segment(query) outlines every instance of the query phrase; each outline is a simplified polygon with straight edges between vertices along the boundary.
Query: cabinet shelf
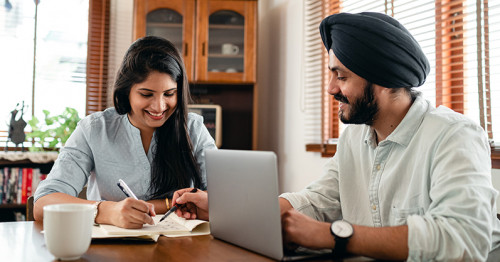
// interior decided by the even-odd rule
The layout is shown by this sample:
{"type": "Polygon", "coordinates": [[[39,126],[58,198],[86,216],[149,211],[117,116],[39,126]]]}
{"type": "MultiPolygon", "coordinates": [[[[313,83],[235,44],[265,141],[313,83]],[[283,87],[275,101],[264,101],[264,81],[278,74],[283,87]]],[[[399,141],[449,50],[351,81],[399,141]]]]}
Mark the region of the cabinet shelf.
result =
{"type": "Polygon", "coordinates": [[[158,27],[163,28],[175,28],[182,29],[182,24],[165,23],[157,22],[148,22],[147,27],[150,28],[158,27]]]}
{"type": "Polygon", "coordinates": [[[228,29],[239,30],[244,30],[244,25],[238,25],[220,24],[211,24],[210,26],[209,24],[209,29],[224,29],[224,30],[228,29]]]}
{"type": "Polygon", "coordinates": [[[232,55],[217,53],[209,53],[208,57],[211,58],[226,58],[235,59],[233,58],[243,59],[244,57],[244,55],[242,54],[238,54],[232,55]]]}
{"type": "Polygon", "coordinates": [[[25,209],[26,207],[26,205],[24,204],[0,204],[0,209],[25,209]]]}

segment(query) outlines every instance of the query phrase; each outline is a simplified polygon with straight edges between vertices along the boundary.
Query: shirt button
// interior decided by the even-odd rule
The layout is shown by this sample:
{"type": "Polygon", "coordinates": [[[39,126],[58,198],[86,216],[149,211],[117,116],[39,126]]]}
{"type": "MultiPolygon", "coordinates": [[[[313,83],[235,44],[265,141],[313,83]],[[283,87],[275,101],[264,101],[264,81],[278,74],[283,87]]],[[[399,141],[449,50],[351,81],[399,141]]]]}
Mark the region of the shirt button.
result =
{"type": "Polygon", "coordinates": [[[379,165],[377,165],[376,168],[378,170],[380,170],[381,166],[379,165]]]}
{"type": "Polygon", "coordinates": [[[372,209],[375,210],[377,209],[376,205],[372,205],[372,209]]]}

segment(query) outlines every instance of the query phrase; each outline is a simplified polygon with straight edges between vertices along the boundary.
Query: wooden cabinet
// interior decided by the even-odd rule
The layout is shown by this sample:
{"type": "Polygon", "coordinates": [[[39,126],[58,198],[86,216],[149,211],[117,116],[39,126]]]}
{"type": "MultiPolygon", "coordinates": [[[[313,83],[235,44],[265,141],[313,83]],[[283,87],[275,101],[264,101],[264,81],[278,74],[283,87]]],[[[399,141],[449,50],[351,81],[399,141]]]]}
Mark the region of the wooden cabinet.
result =
{"type": "Polygon", "coordinates": [[[182,53],[190,81],[200,83],[255,83],[256,67],[256,1],[202,0],[172,0],[168,1],[156,0],[136,0],[134,14],[134,39],[149,35],[161,36],[171,41],[182,53]]]}
{"type": "Polygon", "coordinates": [[[171,41],[179,50],[182,54],[187,71],[192,96],[196,104],[213,104],[220,105],[222,109],[222,148],[233,149],[256,149],[257,136],[256,132],[257,114],[256,57],[257,29],[257,0],[135,0],[134,5],[134,39],[149,35],[154,35],[163,37],[171,41]]]}

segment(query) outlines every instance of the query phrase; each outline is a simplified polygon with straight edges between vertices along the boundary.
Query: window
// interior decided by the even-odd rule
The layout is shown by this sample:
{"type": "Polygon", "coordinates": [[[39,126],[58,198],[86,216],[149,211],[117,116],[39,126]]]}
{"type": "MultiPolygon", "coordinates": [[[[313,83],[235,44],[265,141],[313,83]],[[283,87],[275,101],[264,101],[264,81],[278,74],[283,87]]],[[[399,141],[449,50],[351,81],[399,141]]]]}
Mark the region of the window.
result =
{"type": "Polygon", "coordinates": [[[40,119],[45,119],[42,110],[49,110],[52,115],[62,113],[65,107],[69,106],[77,109],[82,116],[85,111],[87,44],[88,12],[88,0],[69,0],[35,1],[12,0],[6,0],[4,5],[0,7],[0,35],[2,39],[0,43],[0,70],[2,74],[2,96],[0,96],[0,130],[7,131],[10,120],[10,113],[19,102],[18,110],[24,105],[24,121],[30,120],[32,113],[40,119]],[[55,101],[64,101],[64,103],[55,103],[55,101]]]}
{"type": "MultiPolygon", "coordinates": [[[[0,70],[2,74],[2,83],[0,101],[0,142],[3,147],[8,135],[7,131],[11,116],[10,112],[16,108],[20,110],[24,101],[24,121],[29,121],[33,115],[43,121],[44,117],[43,110],[48,110],[52,115],[61,114],[66,106],[76,108],[81,117],[92,112],[103,110],[106,106],[108,34],[109,36],[109,8],[110,0],[56,0],[44,1],[6,0],[0,8],[0,58],[0,70]]],[[[28,125],[24,131],[31,131],[28,125]]]]}
{"type": "MultiPolygon", "coordinates": [[[[354,13],[368,11],[385,13],[398,19],[412,34],[420,44],[431,64],[431,71],[424,85],[418,88],[426,98],[437,106],[444,105],[473,119],[487,131],[489,139],[500,146],[500,7],[500,3],[486,0],[479,1],[467,0],[425,0],[420,1],[408,0],[316,0],[305,3],[322,2],[323,17],[339,12],[347,12],[354,13]]],[[[321,130],[321,137],[306,146],[306,150],[322,152],[324,156],[334,155],[335,147],[334,143],[343,127],[337,117],[337,102],[330,98],[323,89],[322,104],[322,123],[315,123],[316,128],[321,130]]],[[[313,54],[306,52],[306,57],[312,56],[323,61],[322,82],[317,85],[326,88],[330,73],[326,67],[327,54],[321,42],[315,48],[322,49],[322,54],[313,54]]],[[[500,154],[493,148],[492,158],[494,167],[500,168],[500,154]]],[[[317,24],[306,27],[306,31],[313,27],[316,35],[319,22],[313,21],[317,24]]],[[[305,74],[306,82],[312,79],[305,74]]]]}

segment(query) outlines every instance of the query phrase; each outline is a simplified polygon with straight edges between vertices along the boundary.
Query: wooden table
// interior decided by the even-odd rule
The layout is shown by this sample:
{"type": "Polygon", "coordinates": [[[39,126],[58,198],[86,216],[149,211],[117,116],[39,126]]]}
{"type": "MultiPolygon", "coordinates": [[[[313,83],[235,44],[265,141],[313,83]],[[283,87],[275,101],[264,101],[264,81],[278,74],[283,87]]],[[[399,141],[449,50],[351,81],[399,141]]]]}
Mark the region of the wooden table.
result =
{"type": "MultiPolygon", "coordinates": [[[[206,236],[201,236],[169,238],[162,236],[159,238],[157,243],[126,240],[98,239],[92,241],[90,247],[79,261],[101,261],[105,262],[116,261],[225,261],[273,261],[272,259],[265,257],[253,252],[214,238],[210,235],[206,236]]],[[[0,261],[41,261],[53,261],[54,257],[47,249],[42,231],[43,223],[37,221],[31,222],[8,222],[0,223],[0,261]]]]}
{"type": "MultiPolygon", "coordinates": [[[[89,248],[79,261],[101,261],[105,262],[114,261],[274,261],[268,258],[216,239],[210,235],[204,236],[169,238],[162,236],[159,238],[157,243],[136,241],[103,239],[93,240],[89,248]]],[[[44,236],[41,232],[42,228],[42,222],[8,222],[0,223],[0,260],[4,261],[54,261],[54,256],[50,254],[45,244],[44,236]]]]}

